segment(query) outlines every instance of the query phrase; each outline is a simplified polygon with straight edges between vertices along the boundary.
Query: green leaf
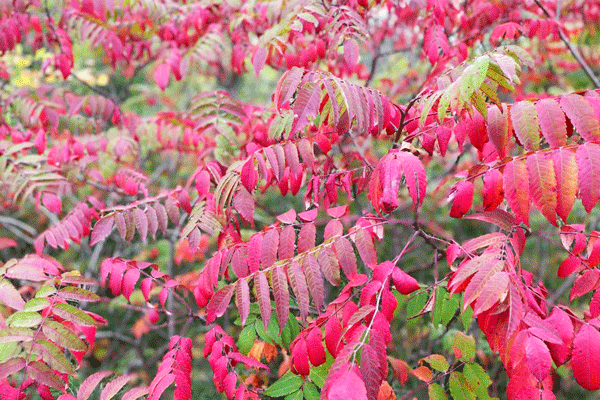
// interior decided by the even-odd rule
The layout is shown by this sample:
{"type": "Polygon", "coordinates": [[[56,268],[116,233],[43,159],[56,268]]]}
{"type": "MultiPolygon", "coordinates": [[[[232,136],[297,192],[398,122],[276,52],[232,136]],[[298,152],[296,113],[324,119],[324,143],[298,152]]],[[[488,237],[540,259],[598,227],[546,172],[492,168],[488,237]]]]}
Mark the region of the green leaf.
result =
{"type": "Polygon", "coordinates": [[[275,343],[283,346],[282,338],[279,334],[279,325],[276,318],[273,314],[269,320],[270,321],[265,332],[264,325],[262,320],[257,319],[255,323],[256,332],[261,339],[262,340],[269,343],[275,343]]]}
{"type": "Polygon", "coordinates": [[[239,335],[238,340],[238,347],[240,352],[247,355],[256,340],[257,335],[255,325],[246,325],[242,330],[239,335]]]}
{"type": "Polygon", "coordinates": [[[453,372],[450,377],[449,381],[450,391],[453,400],[474,400],[475,396],[472,392],[472,390],[469,386],[465,377],[462,373],[458,372],[453,372]]]}
{"type": "Polygon", "coordinates": [[[274,397],[279,397],[286,396],[299,390],[303,382],[301,377],[292,373],[293,372],[289,371],[284,375],[277,381],[263,392],[263,395],[274,397]]]}
{"type": "Polygon", "coordinates": [[[475,363],[469,363],[464,366],[463,373],[474,393],[481,399],[490,399],[488,388],[492,383],[491,379],[485,371],[479,364],[475,363]]]}
{"type": "Polygon", "coordinates": [[[331,366],[335,359],[327,352],[327,357],[326,362],[317,367],[313,367],[310,369],[309,376],[310,381],[314,383],[318,388],[322,388],[331,366]]]}
{"type": "Polygon", "coordinates": [[[472,360],[475,356],[475,349],[476,351],[475,341],[472,337],[465,334],[461,332],[457,332],[454,338],[454,348],[460,351],[460,355],[459,359],[467,362],[472,360]]]}
{"type": "Polygon", "coordinates": [[[0,343],[8,343],[20,341],[24,341],[25,342],[33,340],[34,332],[28,328],[16,327],[11,327],[0,330],[0,343]]]}
{"type": "Polygon", "coordinates": [[[461,320],[463,324],[464,330],[468,330],[472,322],[473,310],[470,306],[465,311],[461,313],[461,320]]]}
{"type": "Polygon", "coordinates": [[[42,360],[48,364],[55,371],[67,374],[73,373],[74,371],[73,367],[60,348],[51,342],[46,340],[39,340],[34,343],[28,343],[23,347],[26,348],[33,347],[33,354],[37,355],[42,360]]]}
{"type": "Polygon", "coordinates": [[[284,400],[302,400],[303,398],[303,392],[300,390],[297,391],[297,392],[289,394],[290,395],[285,396],[284,400]]]}
{"type": "Polygon", "coordinates": [[[95,302],[100,301],[100,297],[96,294],[88,290],[78,287],[72,286],[68,286],[63,288],[59,292],[59,296],[67,300],[83,301],[90,302],[95,302]]]}
{"type": "Polygon", "coordinates": [[[39,313],[30,311],[18,311],[7,318],[6,321],[7,326],[14,327],[28,328],[33,327],[38,325],[42,322],[43,318],[39,313]]]}
{"type": "Polygon", "coordinates": [[[23,311],[28,311],[33,312],[40,311],[49,306],[51,304],[50,303],[47,299],[43,298],[34,298],[30,300],[25,304],[23,311]]]}
{"type": "Polygon", "coordinates": [[[429,291],[421,291],[415,295],[410,297],[408,301],[407,306],[406,314],[408,318],[414,317],[420,313],[425,305],[429,297],[429,291]]]}
{"type": "Polygon", "coordinates": [[[459,296],[455,295],[448,299],[447,294],[442,308],[441,315],[441,323],[446,326],[452,319],[454,317],[459,306],[460,301],[459,296]]]}
{"type": "MultiPolygon", "coordinates": [[[[12,342],[8,343],[0,343],[0,362],[3,362],[19,355],[22,351],[22,347],[16,342],[12,342]]],[[[0,378],[1,380],[1,375],[0,378]]]]}
{"type": "Polygon", "coordinates": [[[42,327],[43,333],[51,340],[58,344],[58,345],[73,351],[84,351],[87,349],[87,345],[72,331],[56,321],[47,321],[42,327]]]}
{"type": "Polygon", "coordinates": [[[299,325],[297,319],[292,313],[290,315],[282,331],[281,336],[282,341],[285,347],[289,349],[290,344],[298,335],[300,331],[299,325]]]}
{"type": "Polygon", "coordinates": [[[317,386],[312,383],[308,381],[304,382],[303,390],[304,398],[307,400],[319,400],[320,398],[320,394],[318,389],[317,386]]]}
{"type": "Polygon", "coordinates": [[[428,390],[429,399],[432,400],[447,400],[447,396],[443,389],[439,384],[435,383],[429,385],[428,390]]]}
{"type": "Polygon", "coordinates": [[[79,325],[88,326],[96,326],[98,323],[91,317],[82,311],[71,305],[67,304],[59,303],[60,304],[55,304],[52,310],[54,315],[56,315],[64,319],[75,323],[79,325]]]}
{"type": "Polygon", "coordinates": [[[438,371],[443,372],[447,371],[449,367],[449,364],[445,357],[441,355],[437,354],[432,354],[420,360],[426,362],[434,369],[438,371]]]}
{"type": "Polygon", "coordinates": [[[38,298],[44,298],[49,296],[57,292],[57,289],[53,286],[42,286],[36,293],[35,297],[38,298]]]}

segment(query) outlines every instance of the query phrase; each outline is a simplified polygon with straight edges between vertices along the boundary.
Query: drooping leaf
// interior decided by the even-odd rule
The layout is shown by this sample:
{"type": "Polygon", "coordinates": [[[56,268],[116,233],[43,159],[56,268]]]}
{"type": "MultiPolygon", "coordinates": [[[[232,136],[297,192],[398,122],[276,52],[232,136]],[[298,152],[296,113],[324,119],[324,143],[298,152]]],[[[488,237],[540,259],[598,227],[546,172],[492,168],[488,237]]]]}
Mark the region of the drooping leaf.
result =
{"type": "Polygon", "coordinates": [[[557,195],[557,186],[554,171],[554,164],[552,159],[543,154],[535,153],[528,157],[526,162],[529,177],[530,191],[533,202],[545,217],[554,225],[556,225],[557,195]]]}
{"type": "Polygon", "coordinates": [[[303,267],[309,291],[311,295],[319,313],[324,304],[324,290],[323,281],[319,265],[316,259],[312,254],[308,254],[303,259],[302,267],[303,267]]]}
{"type": "Polygon", "coordinates": [[[580,196],[586,212],[590,212],[600,198],[600,145],[593,143],[585,143],[577,148],[576,156],[579,173],[580,196]]]}
{"type": "Polygon", "coordinates": [[[556,207],[556,211],[559,217],[564,221],[566,221],[574,203],[578,190],[579,185],[578,176],[578,167],[575,153],[568,149],[559,149],[553,152],[552,158],[554,166],[554,173],[556,180],[556,190],[557,194],[556,207]]]}
{"type": "Polygon", "coordinates": [[[515,160],[506,164],[503,172],[504,190],[507,201],[509,205],[519,220],[529,226],[529,209],[530,205],[529,178],[526,163],[521,160],[515,160]]]}
{"type": "Polygon", "coordinates": [[[102,380],[108,376],[112,375],[114,373],[111,371],[101,371],[95,373],[91,375],[83,381],[79,387],[77,395],[77,400],[88,400],[94,390],[102,380]]]}
{"type": "Polygon", "coordinates": [[[289,312],[289,296],[287,278],[282,268],[274,268],[271,275],[273,294],[275,300],[276,312],[279,325],[279,334],[280,334],[288,318],[289,312]]]}
{"type": "Polygon", "coordinates": [[[575,336],[573,343],[573,350],[571,364],[574,376],[579,384],[584,388],[588,390],[595,390],[600,389],[600,334],[596,328],[588,324],[584,324],[575,336]]]}
{"type": "Polygon", "coordinates": [[[549,98],[545,99],[542,99],[536,102],[536,108],[539,122],[542,134],[552,149],[553,148],[558,148],[566,144],[567,132],[565,116],[559,104],[555,99],[549,98]]]}
{"type": "Polygon", "coordinates": [[[264,326],[265,331],[269,324],[270,317],[271,311],[271,306],[269,286],[268,281],[263,271],[261,270],[256,273],[254,280],[254,284],[256,299],[258,303],[261,316],[264,326]]]}
{"type": "Polygon", "coordinates": [[[517,137],[526,150],[539,150],[539,125],[536,107],[529,101],[522,101],[514,104],[510,111],[513,128],[517,137]]]}
{"type": "Polygon", "coordinates": [[[593,109],[588,101],[584,97],[577,94],[568,94],[560,97],[560,105],[563,110],[579,134],[587,141],[591,142],[600,140],[600,129],[598,120],[593,109]]]}

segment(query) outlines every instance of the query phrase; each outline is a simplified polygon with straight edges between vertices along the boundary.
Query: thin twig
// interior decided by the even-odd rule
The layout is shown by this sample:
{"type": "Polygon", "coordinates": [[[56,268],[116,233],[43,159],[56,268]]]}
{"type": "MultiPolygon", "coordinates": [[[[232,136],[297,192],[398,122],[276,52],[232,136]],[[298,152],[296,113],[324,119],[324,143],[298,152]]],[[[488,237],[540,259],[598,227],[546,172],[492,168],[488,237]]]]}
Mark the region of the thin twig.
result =
{"type": "MultiPolygon", "coordinates": [[[[572,44],[562,29],[563,28],[558,27],[559,36],[563,42],[567,47],[573,56],[580,65],[592,83],[596,88],[600,88],[600,81],[586,61],[584,59],[577,48],[572,44]]],[[[534,0],[535,2],[540,8],[548,18],[552,18],[551,14],[548,11],[540,2],[539,0],[534,0]]]]}

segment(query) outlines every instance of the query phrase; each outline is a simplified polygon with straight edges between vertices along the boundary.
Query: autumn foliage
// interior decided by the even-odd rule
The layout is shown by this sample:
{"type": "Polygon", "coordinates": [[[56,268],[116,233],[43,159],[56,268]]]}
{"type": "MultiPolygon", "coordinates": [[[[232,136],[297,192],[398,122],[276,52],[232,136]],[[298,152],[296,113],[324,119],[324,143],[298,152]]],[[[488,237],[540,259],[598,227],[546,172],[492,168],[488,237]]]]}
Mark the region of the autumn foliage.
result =
{"type": "Polygon", "coordinates": [[[430,0],[126,1],[76,0],[69,1],[0,1],[0,400],[176,399],[209,398],[361,399],[563,399],[600,389],[600,243],[596,217],[600,195],[600,47],[600,2],[595,0],[465,1],[430,0]]]}

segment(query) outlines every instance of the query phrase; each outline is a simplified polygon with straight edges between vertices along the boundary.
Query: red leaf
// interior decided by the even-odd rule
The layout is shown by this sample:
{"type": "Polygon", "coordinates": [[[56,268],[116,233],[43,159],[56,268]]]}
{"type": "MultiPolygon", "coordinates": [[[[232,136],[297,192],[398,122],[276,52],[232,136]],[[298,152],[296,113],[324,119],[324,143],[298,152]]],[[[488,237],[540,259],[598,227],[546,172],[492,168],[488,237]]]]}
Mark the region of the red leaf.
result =
{"type": "Polygon", "coordinates": [[[264,234],[261,246],[261,264],[263,268],[267,268],[271,266],[276,262],[277,258],[277,251],[279,244],[279,234],[277,229],[270,229],[264,234]]]}
{"type": "Polygon", "coordinates": [[[168,84],[169,80],[170,69],[168,64],[164,63],[162,63],[157,66],[154,72],[154,79],[156,84],[163,90],[165,89],[168,84]]]}
{"type": "Polygon", "coordinates": [[[291,265],[288,265],[287,273],[288,273],[290,284],[291,286],[299,306],[301,319],[305,321],[308,315],[309,309],[309,294],[305,276],[300,265],[296,261],[292,261],[291,265]]]}
{"type": "Polygon", "coordinates": [[[522,222],[529,226],[529,206],[530,208],[529,178],[526,165],[522,160],[515,160],[506,164],[503,173],[504,189],[506,198],[509,205],[515,214],[518,221],[522,222]]]}
{"type": "Polygon", "coordinates": [[[576,256],[569,255],[560,265],[557,272],[558,277],[563,278],[567,277],[567,276],[576,271],[578,271],[581,264],[580,258],[576,256]]]}
{"type": "Polygon", "coordinates": [[[539,100],[536,104],[536,109],[538,114],[538,118],[542,133],[551,148],[558,148],[566,144],[567,133],[565,116],[557,101],[551,98],[539,100]]]}
{"type": "Polygon", "coordinates": [[[514,104],[510,111],[512,122],[516,137],[526,150],[539,150],[539,133],[538,126],[539,126],[536,107],[529,101],[522,101],[514,104]]]}
{"type": "Polygon", "coordinates": [[[324,290],[323,281],[319,265],[316,259],[312,254],[308,254],[303,259],[303,264],[302,264],[309,290],[311,294],[318,313],[319,313],[324,304],[324,290]]]}
{"type": "Polygon", "coordinates": [[[103,389],[100,395],[100,400],[109,400],[113,398],[129,381],[133,379],[134,375],[123,375],[125,376],[120,376],[114,379],[107,384],[103,389]]]}
{"type": "Polygon", "coordinates": [[[380,360],[378,354],[372,346],[365,344],[362,348],[361,355],[360,370],[363,378],[367,393],[367,399],[372,400],[377,400],[377,396],[383,379],[381,375],[380,360]]]}
{"type": "Polygon", "coordinates": [[[314,208],[308,211],[298,213],[298,218],[303,222],[307,223],[308,222],[312,222],[316,219],[318,212],[318,208],[314,208]]]}
{"type": "Polygon", "coordinates": [[[596,328],[588,324],[584,324],[575,337],[573,343],[573,352],[571,361],[571,365],[574,376],[579,384],[584,388],[588,390],[595,390],[600,389],[600,334],[596,328]]]}
{"type": "Polygon", "coordinates": [[[571,122],[579,134],[587,141],[596,141],[600,140],[600,129],[597,117],[591,105],[584,97],[577,94],[568,94],[560,97],[560,105],[571,122]]]}
{"type": "Polygon", "coordinates": [[[148,231],[148,222],[145,214],[143,210],[137,207],[135,207],[133,211],[134,222],[142,240],[145,244],[148,231]]]}
{"type": "Polygon", "coordinates": [[[285,260],[294,257],[294,246],[296,238],[295,235],[295,231],[294,226],[288,225],[281,231],[280,235],[280,239],[278,251],[278,258],[281,260],[285,260]]]}
{"type": "MultiPolygon", "coordinates": [[[[465,290],[463,307],[463,311],[474,301],[481,295],[485,287],[489,287],[487,282],[493,281],[496,276],[504,267],[504,261],[496,258],[493,262],[483,265],[472,278],[465,290]]],[[[495,295],[492,288],[491,297],[495,297],[495,295]]],[[[502,276],[502,282],[507,277],[502,276]]]]}
{"type": "Polygon", "coordinates": [[[480,294],[475,303],[473,315],[476,316],[492,307],[497,302],[506,295],[509,283],[509,274],[503,271],[500,271],[493,276],[483,287],[480,294]]]}
{"type": "Polygon", "coordinates": [[[507,147],[509,136],[507,115],[495,105],[488,107],[487,126],[487,131],[489,139],[494,146],[498,154],[499,158],[504,158],[507,153],[507,147]]]}
{"type": "Polygon", "coordinates": [[[254,220],[254,207],[255,209],[254,199],[251,193],[247,191],[245,187],[240,187],[240,188],[233,198],[233,205],[235,209],[239,212],[241,217],[246,221],[252,223],[254,220]]]}
{"type": "Polygon", "coordinates": [[[489,169],[483,177],[484,188],[483,193],[483,206],[486,211],[491,211],[496,209],[501,204],[504,199],[503,176],[497,169],[489,169]]]}
{"type": "Polygon", "coordinates": [[[557,192],[557,187],[554,172],[554,167],[552,159],[541,153],[534,153],[528,157],[526,162],[528,171],[531,195],[534,203],[541,212],[552,224],[556,226],[557,192]]]}
{"type": "Polygon", "coordinates": [[[301,336],[292,349],[291,354],[291,360],[293,369],[299,374],[304,376],[308,375],[310,371],[310,367],[308,361],[308,354],[306,340],[301,336]]]}
{"type": "Polygon", "coordinates": [[[258,303],[259,308],[265,331],[269,323],[271,311],[271,307],[270,294],[268,282],[266,277],[262,270],[257,272],[257,273],[254,279],[254,283],[256,299],[258,303]]]}
{"type": "Polygon", "coordinates": [[[262,47],[257,47],[254,52],[252,58],[252,64],[254,68],[256,78],[257,77],[258,77],[260,72],[262,69],[264,65],[268,55],[268,52],[266,47],[260,46],[262,47]]]}
{"type": "Polygon", "coordinates": [[[425,197],[427,185],[426,177],[426,173],[423,165],[419,158],[408,152],[404,151],[400,151],[398,154],[398,158],[400,159],[405,178],[406,184],[409,190],[410,195],[416,208],[420,207],[425,197]]]}
{"type": "Polygon", "coordinates": [[[42,203],[47,209],[56,214],[60,214],[62,210],[62,203],[60,199],[54,194],[53,193],[45,192],[42,197],[42,203]]]}
{"type": "Polygon", "coordinates": [[[131,295],[135,286],[140,276],[140,270],[136,268],[129,268],[123,277],[122,284],[122,293],[125,298],[129,301],[131,295]]]}
{"type": "Polygon", "coordinates": [[[559,149],[553,152],[552,158],[554,165],[554,171],[556,179],[557,202],[556,207],[556,211],[559,217],[564,221],[566,221],[574,203],[578,190],[578,167],[575,153],[568,149],[559,149]]]}
{"type": "Polygon", "coordinates": [[[325,326],[325,343],[328,351],[333,357],[337,357],[338,352],[340,351],[344,344],[341,342],[342,326],[340,320],[335,316],[331,316],[333,317],[328,318],[327,322],[325,326]]]}
{"type": "Polygon", "coordinates": [[[552,362],[548,348],[544,342],[535,336],[529,336],[526,342],[525,350],[528,366],[533,375],[540,381],[544,380],[549,375],[552,362]]]}
{"type": "Polygon", "coordinates": [[[600,278],[600,270],[595,269],[585,271],[582,275],[577,277],[574,283],[569,296],[570,301],[573,301],[574,298],[579,297],[586,294],[595,288],[600,278]]]}
{"type": "Polygon", "coordinates": [[[250,303],[249,288],[248,283],[246,279],[239,279],[236,285],[236,300],[241,322],[242,327],[244,326],[246,321],[249,314],[250,303]]]}
{"type": "Polygon", "coordinates": [[[341,238],[337,238],[334,244],[335,251],[341,267],[348,278],[352,278],[356,275],[357,271],[356,256],[355,258],[354,250],[350,242],[344,237],[339,237],[341,238]]]}
{"type": "Polygon", "coordinates": [[[344,58],[345,62],[349,72],[353,71],[358,61],[360,53],[359,43],[354,39],[348,39],[343,42],[344,58]]]}
{"type": "Polygon", "coordinates": [[[277,216],[276,218],[281,222],[287,224],[292,224],[295,222],[296,218],[296,213],[294,209],[292,208],[286,212],[277,216]]]}
{"type": "Polygon", "coordinates": [[[468,181],[459,181],[453,188],[451,192],[451,198],[453,194],[453,202],[452,207],[450,212],[450,216],[454,218],[460,218],[471,208],[473,199],[474,191],[474,186],[472,182],[468,181]]]}
{"type": "Polygon", "coordinates": [[[325,247],[318,255],[318,261],[322,272],[326,279],[334,286],[339,285],[340,279],[340,268],[335,254],[331,248],[325,247]]]}
{"type": "Polygon", "coordinates": [[[207,323],[213,322],[216,317],[221,317],[226,311],[232,297],[235,289],[235,285],[227,285],[218,290],[211,298],[207,306],[207,312],[206,317],[207,323]]]}
{"type": "Polygon", "coordinates": [[[401,269],[397,267],[395,267],[392,273],[392,277],[395,288],[402,294],[407,295],[421,288],[416,280],[401,269]]]}
{"type": "Polygon", "coordinates": [[[345,399],[350,400],[368,400],[367,391],[364,382],[355,370],[355,368],[348,369],[348,364],[341,366],[339,371],[335,375],[330,377],[331,381],[327,386],[328,391],[325,394],[326,397],[321,397],[327,400],[341,400],[345,399]]]}
{"type": "Polygon", "coordinates": [[[372,269],[376,266],[377,262],[377,257],[374,245],[372,236],[367,232],[363,229],[359,228],[355,235],[354,240],[357,249],[361,258],[365,264],[372,269]]]}
{"type": "Polygon", "coordinates": [[[316,226],[312,223],[308,223],[303,225],[298,235],[297,250],[298,254],[303,253],[312,249],[315,247],[316,235],[316,226]]]}
{"type": "Polygon", "coordinates": [[[287,321],[289,313],[290,301],[288,289],[287,278],[282,268],[273,268],[271,276],[273,293],[275,301],[276,311],[279,327],[279,332],[280,334],[287,321]]]}
{"type": "Polygon", "coordinates": [[[306,340],[308,356],[310,361],[313,366],[318,366],[322,364],[326,361],[326,356],[323,344],[323,336],[320,328],[313,328],[307,336],[306,340]]]}
{"type": "Polygon", "coordinates": [[[250,272],[253,273],[259,269],[261,255],[262,241],[263,239],[261,234],[254,234],[250,239],[248,243],[247,257],[248,265],[250,272]]]}
{"type": "Polygon", "coordinates": [[[258,178],[258,173],[254,166],[253,157],[250,157],[247,161],[243,166],[241,170],[241,174],[240,176],[242,185],[244,186],[249,193],[252,193],[257,184],[258,178]]]}
{"type": "Polygon", "coordinates": [[[585,143],[578,147],[576,155],[579,174],[580,196],[586,212],[590,212],[600,198],[600,145],[593,143],[585,143]]]}
{"type": "Polygon", "coordinates": [[[90,242],[90,246],[93,246],[107,237],[111,233],[113,225],[114,219],[114,214],[110,214],[100,219],[95,225],[92,232],[90,242]]]}

